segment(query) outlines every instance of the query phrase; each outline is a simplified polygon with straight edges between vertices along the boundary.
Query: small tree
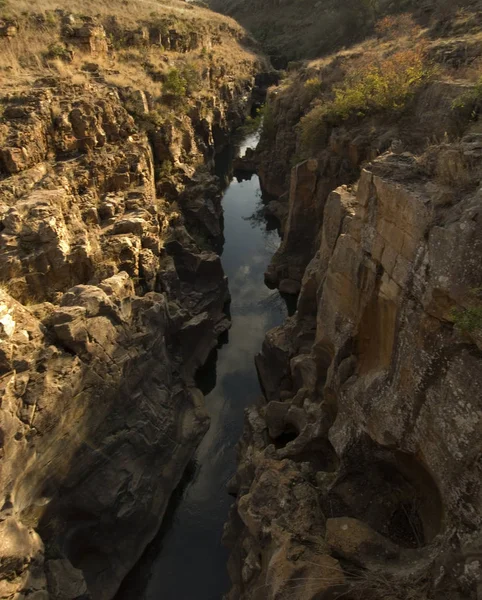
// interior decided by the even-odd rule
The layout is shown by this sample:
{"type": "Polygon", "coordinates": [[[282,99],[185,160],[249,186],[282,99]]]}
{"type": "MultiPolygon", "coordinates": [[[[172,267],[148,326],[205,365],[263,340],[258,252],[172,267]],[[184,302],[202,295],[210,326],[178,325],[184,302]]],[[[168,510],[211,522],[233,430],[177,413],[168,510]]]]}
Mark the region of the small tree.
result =
{"type": "Polygon", "coordinates": [[[180,97],[185,97],[187,90],[187,85],[186,81],[178,69],[172,67],[169,71],[164,82],[163,89],[165,93],[171,96],[180,97]]]}

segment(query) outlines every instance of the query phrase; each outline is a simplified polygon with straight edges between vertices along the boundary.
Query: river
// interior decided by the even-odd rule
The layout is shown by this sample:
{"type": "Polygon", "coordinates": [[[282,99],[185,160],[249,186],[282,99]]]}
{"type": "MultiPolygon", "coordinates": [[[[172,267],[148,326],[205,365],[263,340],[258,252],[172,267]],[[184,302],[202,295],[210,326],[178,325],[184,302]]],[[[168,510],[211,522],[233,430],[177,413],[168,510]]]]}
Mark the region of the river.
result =
{"type": "MultiPolygon", "coordinates": [[[[242,433],[245,408],[254,403],[261,394],[253,358],[260,349],[266,332],[286,319],[286,308],[278,293],[270,290],[264,285],[264,272],[280,241],[276,230],[268,231],[265,220],[257,218],[262,201],[258,176],[253,176],[248,180],[232,179],[225,192],[223,200],[225,243],[221,261],[230,282],[232,327],[228,337],[199,375],[199,385],[207,393],[206,406],[211,418],[210,428],[199,448],[183,482],[175,495],[160,532],[122,587],[117,600],[220,600],[230,587],[226,567],[228,552],[221,543],[222,533],[233,499],[226,491],[226,484],[235,472],[236,464],[235,446],[242,433]]],[[[256,136],[249,136],[240,144],[240,154],[256,142],[256,136]]]]}

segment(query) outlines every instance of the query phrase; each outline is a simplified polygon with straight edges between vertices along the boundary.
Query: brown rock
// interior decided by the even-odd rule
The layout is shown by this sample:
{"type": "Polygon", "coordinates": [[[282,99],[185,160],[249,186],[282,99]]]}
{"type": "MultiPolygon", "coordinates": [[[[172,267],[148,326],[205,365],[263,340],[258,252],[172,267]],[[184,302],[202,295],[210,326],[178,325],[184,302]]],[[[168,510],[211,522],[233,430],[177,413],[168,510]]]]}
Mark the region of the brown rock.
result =
{"type": "Polygon", "coordinates": [[[387,560],[393,560],[398,558],[400,554],[400,549],[394,544],[387,539],[376,532],[367,525],[356,519],[345,517],[328,519],[326,525],[326,540],[335,555],[341,557],[357,564],[365,565],[368,561],[376,561],[383,562],[387,560]]]}
{"type": "Polygon", "coordinates": [[[300,291],[301,287],[301,282],[290,279],[284,279],[280,281],[278,288],[280,292],[285,294],[292,295],[298,295],[300,291]]]}
{"type": "Polygon", "coordinates": [[[74,600],[80,597],[90,598],[85,580],[81,571],[73,567],[69,560],[51,560],[47,561],[46,566],[47,577],[50,595],[55,600],[74,600]]]}

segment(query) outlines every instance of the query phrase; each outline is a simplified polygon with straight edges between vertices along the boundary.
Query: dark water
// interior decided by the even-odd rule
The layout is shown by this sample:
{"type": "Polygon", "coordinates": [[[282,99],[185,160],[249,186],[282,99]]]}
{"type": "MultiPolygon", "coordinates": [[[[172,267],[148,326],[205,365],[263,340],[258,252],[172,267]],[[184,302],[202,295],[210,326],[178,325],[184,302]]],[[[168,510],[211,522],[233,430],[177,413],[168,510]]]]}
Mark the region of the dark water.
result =
{"type": "MultiPolygon", "coordinates": [[[[223,527],[233,500],[226,492],[226,484],[235,472],[235,445],[242,432],[244,409],[255,402],[260,393],[253,357],[259,351],[266,331],[282,322],[286,315],[285,306],[277,292],[270,291],[263,283],[264,270],[280,242],[276,231],[267,232],[266,222],[256,216],[261,205],[259,179],[254,175],[250,180],[239,182],[234,178],[224,194],[225,244],[222,258],[224,269],[229,278],[232,300],[231,309],[232,325],[227,342],[203,371],[201,385],[213,390],[206,396],[206,403],[211,419],[211,427],[200,446],[182,487],[177,494],[177,501],[166,518],[164,527],[126,583],[118,600],[220,600],[229,587],[226,565],[229,552],[221,544],[223,527]]],[[[252,143],[253,139],[247,139],[244,146],[252,143]]]]}

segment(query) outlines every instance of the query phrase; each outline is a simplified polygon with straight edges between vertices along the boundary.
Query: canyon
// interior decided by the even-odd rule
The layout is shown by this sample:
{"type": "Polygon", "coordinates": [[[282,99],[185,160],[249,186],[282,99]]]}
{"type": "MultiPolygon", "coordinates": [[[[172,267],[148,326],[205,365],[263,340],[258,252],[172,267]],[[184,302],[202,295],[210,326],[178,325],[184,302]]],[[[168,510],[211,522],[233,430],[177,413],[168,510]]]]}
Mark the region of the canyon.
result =
{"type": "Polygon", "coordinates": [[[1,498],[0,541],[2,598],[112,598],[120,584],[158,530],[171,495],[210,423],[193,376],[230,325],[224,309],[230,294],[216,248],[222,244],[221,184],[213,173],[214,160],[249,111],[255,75],[263,70],[260,60],[242,43],[252,44],[243,31],[228,20],[194,19],[181,3],[173,14],[148,15],[145,23],[120,23],[114,13],[100,17],[80,16],[63,10],[14,19],[4,44],[12,49],[34,23],[51,41],[40,74],[30,65],[18,74],[9,64],[2,98],[1,151],[1,360],[1,498]],[[144,65],[146,84],[171,76],[175,83],[163,104],[145,88],[129,86],[129,70],[136,57],[144,65]],[[179,74],[190,66],[193,60],[204,78],[201,93],[182,106],[175,94],[188,84],[179,74]],[[154,74],[156,59],[172,69],[154,74]],[[58,56],[52,63],[48,51],[58,56]]]}
{"type": "MultiPolygon", "coordinates": [[[[197,2],[116,2],[107,8],[87,2],[80,15],[63,0],[54,5],[0,7],[0,117],[0,599],[5,600],[130,600],[168,594],[159,587],[147,596],[142,562],[152,576],[163,553],[148,547],[172,517],[177,494],[181,516],[224,453],[213,495],[235,496],[223,534],[230,580],[227,600],[480,600],[482,593],[481,421],[482,417],[482,280],[480,74],[482,8],[475,2],[461,2],[448,13],[434,0],[404,16],[380,4],[359,16],[364,26],[346,49],[331,39],[328,55],[307,34],[299,56],[292,50],[309,15],[298,20],[287,38],[293,2],[211,2],[253,29],[263,48],[237,23],[197,2]],[[261,129],[259,145],[234,161],[239,179],[232,182],[233,162],[219,168],[245,121],[261,129]],[[232,424],[219,418],[236,398],[236,423],[218,454],[210,455],[209,444],[232,424]],[[268,265],[267,246],[259,247],[269,218],[282,237],[268,265]],[[219,386],[199,389],[217,347],[219,386]],[[263,37],[247,17],[265,18],[267,9],[276,26],[263,37]],[[271,299],[282,303],[278,292],[290,302],[275,317],[261,305],[271,299]],[[224,373],[238,373],[235,394],[222,386],[224,373]],[[258,238],[233,223],[233,218],[254,222],[258,238]],[[220,348],[232,325],[234,333],[224,356],[220,348]],[[206,456],[189,484],[190,465],[206,456]],[[238,437],[236,473],[231,450],[238,437]],[[262,328],[253,324],[264,310],[262,328]]],[[[176,572],[188,576],[189,526],[181,523],[163,535],[164,554],[176,554],[176,572]]],[[[169,596],[181,600],[221,593],[170,581],[169,596]]],[[[193,556],[205,570],[216,551],[200,545],[193,556]]],[[[331,4],[305,2],[307,8],[338,19],[331,4]]],[[[206,501],[199,519],[214,510],[206,501]]],[[[223,532],[212,531],[216,548],[223,532]]]]}

